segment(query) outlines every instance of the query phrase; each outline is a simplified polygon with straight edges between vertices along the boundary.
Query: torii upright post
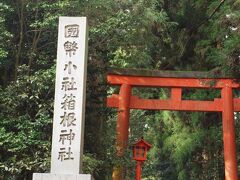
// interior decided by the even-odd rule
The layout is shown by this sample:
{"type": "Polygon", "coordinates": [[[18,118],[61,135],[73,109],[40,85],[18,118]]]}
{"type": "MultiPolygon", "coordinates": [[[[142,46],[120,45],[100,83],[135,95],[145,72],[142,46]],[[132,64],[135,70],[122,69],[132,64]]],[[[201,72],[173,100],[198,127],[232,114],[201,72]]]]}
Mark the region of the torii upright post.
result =
{"type": "Polygon", "coordinates": [[[222,89],[223,107],[222,115],[223,133],[224,150],[225,168],[225,174],[226,180],[237,180],[238,178],[237,162],[236,151],[235,135],[234,118],[234,111],[233,94],[231,85],[231,81],[222,89]]]}
{"type": "MultiPolygon", "coordinates": [[[[130,112],[129,106],[131,94],[131,86],[127,84],[122,84],[120,88],[119,96],[118,115],[117,123],[116,127],[117,135],[116,147],[117,151],[117,156],[122,157],[123,157],[125,152],[124,152],[126,148],[128,143],[129,119],[129,110],[130,112]]],[[[124,179],[124,171],[125,173],[124,167],[114,167],[113,176],[113,180],[120,180],[124,179]]]]}

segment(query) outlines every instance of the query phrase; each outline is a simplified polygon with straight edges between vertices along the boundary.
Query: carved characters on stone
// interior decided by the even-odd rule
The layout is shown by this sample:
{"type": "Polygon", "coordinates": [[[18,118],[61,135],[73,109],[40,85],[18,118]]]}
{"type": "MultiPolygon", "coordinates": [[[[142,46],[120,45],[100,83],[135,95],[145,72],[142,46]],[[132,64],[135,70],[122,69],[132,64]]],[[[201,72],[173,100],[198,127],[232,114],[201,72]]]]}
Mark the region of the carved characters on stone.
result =
{"type": "Polygon", "coordinates": [[[62,162],[66,160],[74,160],[74,154],[71,146],[74,142],[75,134],[73,126],[76,126],[76,114],[75,116],[76,97],[77,83],[75,80],[74,74],[73,72],[77,70],[78,67],[75,64],[72,58],[76,53],[78,49],[78,44],[72,38],[79,38],[79,25],[75,24],[70,24],[65,26],[64,36],[66,40],[63,44],[64,49],[66,54],[66,58],[63,69],[64,75],[61,82],[61,90],[64,94],[61,99],[61,114],[62,114],[59,118],[59,124],[61,128],[59,135],[59,139],[58,141],[61,145],[58,154],[58,159],[62,162]]]}
{"type": "Polygon", "coordinates": [[[66,41],[64,44],[64,48],[67,56],[68,54],[70,58],[71,57],[73,56],[71,55],[75,55],[77,48],[78,50],[77,43],[75,41],[71,42],[70,41],[66,41]]]}
{"type": "Polygon", "coordinates": [[[75,38],[79,37],[79,25],[75,24],[70,24],[72,25],[66,25],[65,28],[65,38],[71,38],[69,37],[75,38]]]}

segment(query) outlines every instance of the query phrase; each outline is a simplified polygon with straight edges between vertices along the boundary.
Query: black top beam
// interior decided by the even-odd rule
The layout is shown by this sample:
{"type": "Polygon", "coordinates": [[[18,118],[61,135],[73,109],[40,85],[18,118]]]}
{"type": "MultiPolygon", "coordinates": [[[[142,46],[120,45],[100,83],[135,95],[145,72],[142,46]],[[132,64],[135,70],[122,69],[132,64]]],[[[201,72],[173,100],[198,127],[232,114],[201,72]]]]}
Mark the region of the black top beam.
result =
{"type": "Polygon", "coordinates": [[[163,77],[182,78],[217,78],[215,79],[224,78],[233,78],[233,77],[226,75],[222,73],[218,70],[216,69],[212,69],[214,70],[204,72],[202,71],[164,71],[154,70],[142,69],[124,68],[112,68],[108,70],[108,74],[123,75],[132,76],[136,76],[155,77],[163,77]]]}

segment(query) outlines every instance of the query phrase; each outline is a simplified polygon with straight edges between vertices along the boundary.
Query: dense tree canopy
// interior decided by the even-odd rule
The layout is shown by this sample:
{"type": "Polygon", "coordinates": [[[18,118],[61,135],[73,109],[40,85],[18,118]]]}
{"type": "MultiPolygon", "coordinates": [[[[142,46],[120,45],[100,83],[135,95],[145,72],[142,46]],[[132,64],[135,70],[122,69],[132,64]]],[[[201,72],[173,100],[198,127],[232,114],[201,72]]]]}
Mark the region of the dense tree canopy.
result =
{"type": "MultiPolygon", "coordinates": [[[[0,178],[7,179],[31,179],[32,172],[47,172],[50,168],[50,159],[56,55],[58,16],[87,16],[89,23],[89,44],[86,117],[84,156],[84,172],[92,173],[96,179],[111,179],[112,168],[122,161],[128,166],[127,179],[134,179],[134,163],[130,159],[130,151],[123,160],[115,158],[115,136],[116,110],[106,108],[105,100],[108,94],[118,90],[107,86],[105,77],[108,69],[112,67],[133,68],[142,68],[160,70],[213,70],[217,76],[220,72],[240,79],[240,0],[234,0],[177,0],[100,0],[96,1],[82,0],[11,0],[0,0],[0,167],[0,178]]],[[[144,168],[143,177],[147,179],[185,180],[190,179],[224,179],[224,174],[221,115],[217,113],[199,113],[159,111],[149,111],[131,110],[130,145],[137,138],[144,136],[153,146],[147,163],[144,168]]],[[[169,94],[169,89],[142,88],[134,89],[133,93],[146,98],[167,98],[169,94]]],[[[219,91],[192,90],[182,93],[185,99],[212,99],[221,95],[219,91]]],[[[239,117],[236,113],[237,141],[237,148],[240,144],[239,117]]],[[[238,148],[238,161],[240,158],[240,148],[238,148]]],[[[236,90],[235,97],[240,94],[236,90]]]]}

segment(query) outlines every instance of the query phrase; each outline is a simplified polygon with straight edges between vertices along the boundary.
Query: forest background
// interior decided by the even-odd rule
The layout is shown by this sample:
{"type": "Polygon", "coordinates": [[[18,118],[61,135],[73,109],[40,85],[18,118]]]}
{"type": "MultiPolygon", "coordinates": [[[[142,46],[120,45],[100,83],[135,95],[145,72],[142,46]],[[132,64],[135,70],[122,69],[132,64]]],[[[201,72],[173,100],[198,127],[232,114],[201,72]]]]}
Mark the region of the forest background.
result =
{"type": "MultiPolygon", "coordinates": [[[[207,71],[212,70],[217,75],[222,73],[240,79],[240,0],[72,0],[0,0],[0,168],[0,177],[5,180],[9,179],[26,180],[31,179],[33,172],[48,172],[50,168],[50,160],[54,91],[58,16],[87,16],[89,23],[89,47],[86,116],[84,156],[84,172],[93,174],[97,180],[106,179],[111,179],[112,167],[122,163],[128,166],[126,179],[133,179],[135,162],[131,161],[131,149],[127,152],[124,158],[119,159],[115,157],[115,138],[116,110],[107,108],[105,102],[107,95],[117,90],[106,86],[106,74],[109,68],[113,67],[130,68],[143,68],[153,70],[176,70],[207,71]]],[[[129,145],[142,136],[153,145],[143,171],[143,179],[181,180],[195,179],[212,180],[224,179],[224,170],[222,132],[221,113],[202,113],[132,110],[129,145]]],[[[184,99],[201,99],[208,100],[220,96],[220,92],[216,90],[188,90],[183,93],[184,99]]],[[[169,89],[143,89],[133,89],[133,93],[145,98],[166,98],[169,94],[169,89]]],[[[238,162],[240,165],[240,125],[239,114],[235,113],[238,162]]],[[[235,98],[240,96],[239,91],[234,91],[235,98]]]]}

